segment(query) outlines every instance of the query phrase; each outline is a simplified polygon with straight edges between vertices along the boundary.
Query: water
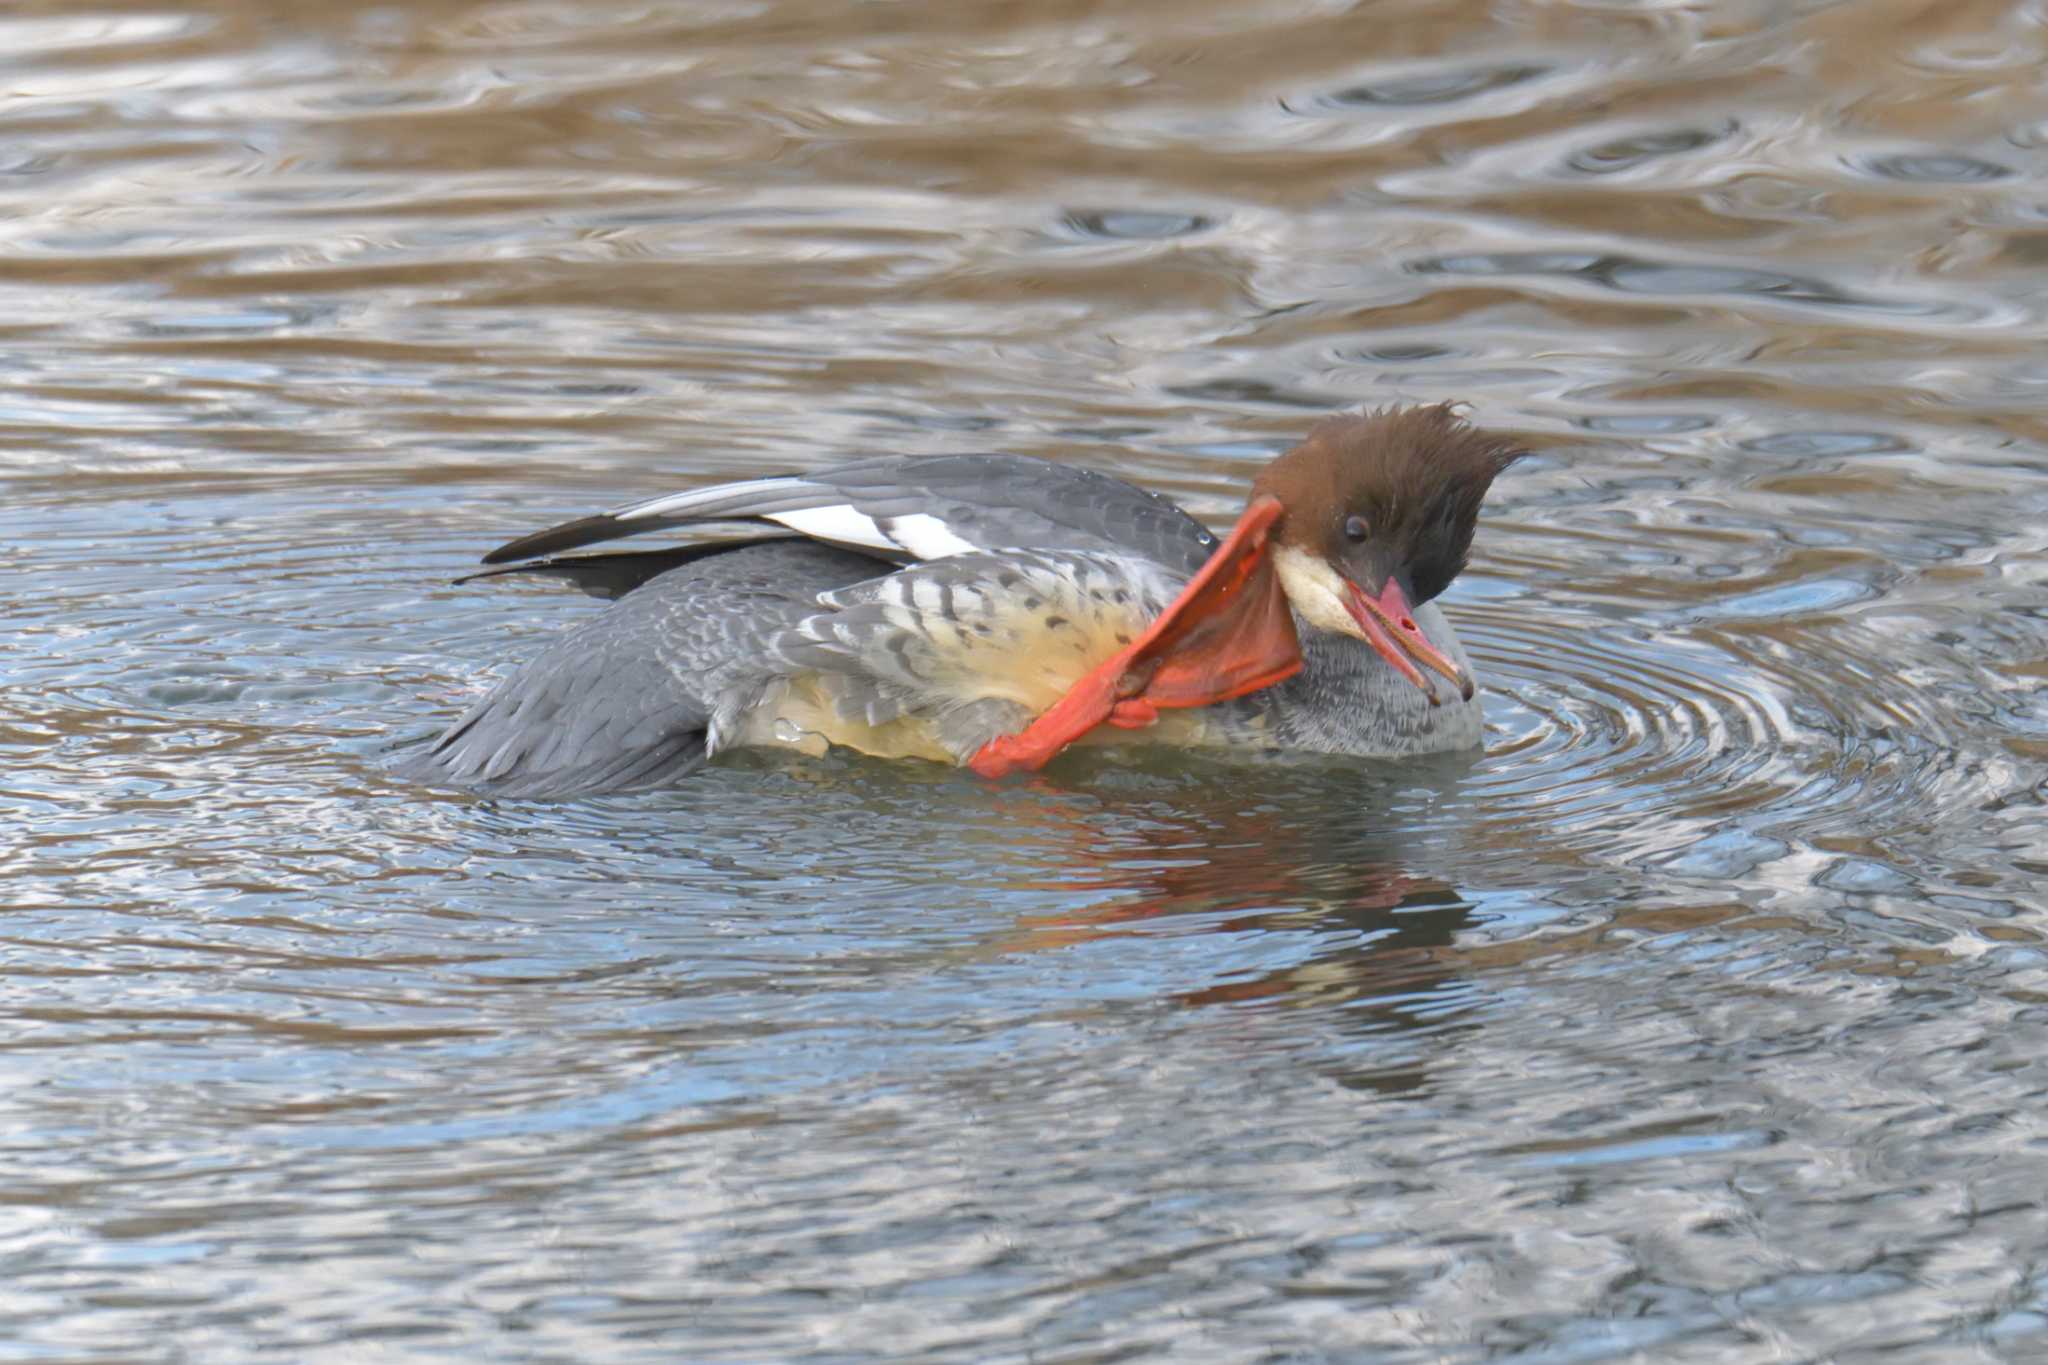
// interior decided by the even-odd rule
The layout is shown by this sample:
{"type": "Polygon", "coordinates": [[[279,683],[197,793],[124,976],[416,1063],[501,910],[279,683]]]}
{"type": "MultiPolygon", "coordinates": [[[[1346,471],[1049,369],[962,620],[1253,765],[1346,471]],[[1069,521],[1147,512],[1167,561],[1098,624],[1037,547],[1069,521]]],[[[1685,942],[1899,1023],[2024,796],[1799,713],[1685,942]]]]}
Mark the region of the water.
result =
{"type": "Polygon", "coordinates": [[[2041,6],[1189,3],[1170,6],[713,4],[48,4],[0,15],[0,459],[10,534],[0,541],[0,1021],[0,1359],[87,1361],[1013,1359],[2001,1360],[2048,1354],[2048,896],[2048,390],[2041,6]],[[1387,768],[1077,760],[1021,785],[854,759],[742,761],[649,797],[499,807],[395,783],[389,761],[591,603],[547,587],[449,584],[482,550],[539,525],[688,482],[881,452],[1007,450],[1113,467],[1227,519],[1257,463],[1338,406],[1453,398],[1540,451],[1502,481],[1452,605],[1488,690],[1485,755],[1387,768]]]}

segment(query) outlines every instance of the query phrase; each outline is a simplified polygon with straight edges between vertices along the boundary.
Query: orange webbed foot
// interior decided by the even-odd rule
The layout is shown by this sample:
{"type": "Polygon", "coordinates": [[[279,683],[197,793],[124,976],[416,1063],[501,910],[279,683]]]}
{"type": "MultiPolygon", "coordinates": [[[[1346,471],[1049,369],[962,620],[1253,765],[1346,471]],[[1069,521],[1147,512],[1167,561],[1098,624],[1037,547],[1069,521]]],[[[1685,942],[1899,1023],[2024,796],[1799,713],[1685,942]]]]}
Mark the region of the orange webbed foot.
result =
{"type": "Polygon", "coordinates": [[[1140,697],[1119,701],[1111,709],[1106,719],[1108,724],[1123,729],[1142,729],[1157,723],[1160,714],[1158,708],[1148,701],[1140,697]]]}

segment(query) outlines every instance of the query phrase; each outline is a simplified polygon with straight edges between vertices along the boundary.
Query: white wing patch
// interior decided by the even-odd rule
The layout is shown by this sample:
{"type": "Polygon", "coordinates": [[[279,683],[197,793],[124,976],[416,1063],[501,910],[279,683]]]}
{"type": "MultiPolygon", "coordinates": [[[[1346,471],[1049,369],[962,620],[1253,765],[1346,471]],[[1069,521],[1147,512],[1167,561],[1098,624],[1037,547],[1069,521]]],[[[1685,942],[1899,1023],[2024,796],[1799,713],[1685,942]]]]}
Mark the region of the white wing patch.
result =
{"type": "Polygon", "coordinates": [[[785,510],[758,509],[830,492],[797,475],[711,486],[660,496],[621,506],[606,514],[616,521],[754,519],[775,522],[795,533],[827,542],[935,560],[984,550],[955,532],[942,517],[922,512],[876,518],[851,503],[839,501],[785,510]]]}
{"type": "Polygon", "coordinates": [[[929,560],[976,552],[983,548],[963,539],[952,531],[944,520],[927,513],[914,513],[887,519],[886,532],[898,545],[920,559],[929,560]]]}
{"type": "Polygon", "coordinates": [[[874,549],[892,551],[901,548],[875,520],[846,503],[766,514],[767,518],[807,536],[828,541],[874,549]]]}
{"type": "Polygon", "coordinates": [[[807,536],[847,545],[892,552],[905,551],[921,560],[935,560],[978,551],[982,549],[954,533],[941,518],[923,512],[876,519],[844,503],[765,514],[766,518],[807,536]]]}

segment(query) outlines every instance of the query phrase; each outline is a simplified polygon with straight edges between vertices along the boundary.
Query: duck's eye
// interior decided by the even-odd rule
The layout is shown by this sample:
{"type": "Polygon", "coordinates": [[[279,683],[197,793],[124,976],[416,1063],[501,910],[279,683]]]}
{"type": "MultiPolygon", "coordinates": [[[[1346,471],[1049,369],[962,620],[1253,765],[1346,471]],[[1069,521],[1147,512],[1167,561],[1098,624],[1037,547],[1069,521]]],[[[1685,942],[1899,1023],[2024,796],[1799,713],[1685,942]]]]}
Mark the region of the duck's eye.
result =
{"type": "Polygon", "coordinates": [[[1370,528],[1365,518],[1358,515],[1351,515],[1344,521],[1343,532],[1347,539],[1354,543],[1363,543],[1370,538],[1370,528]]]}

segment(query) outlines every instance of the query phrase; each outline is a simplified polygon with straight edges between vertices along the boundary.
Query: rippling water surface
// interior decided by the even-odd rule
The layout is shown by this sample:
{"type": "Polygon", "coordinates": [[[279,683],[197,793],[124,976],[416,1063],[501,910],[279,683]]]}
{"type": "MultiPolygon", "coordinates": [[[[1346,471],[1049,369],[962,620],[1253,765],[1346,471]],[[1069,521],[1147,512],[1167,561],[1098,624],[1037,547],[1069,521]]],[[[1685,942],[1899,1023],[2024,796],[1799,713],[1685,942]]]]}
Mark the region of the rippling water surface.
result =
{"type": "Polygon", "coordinates": [[[689,1359],[1998,1360],[2048,1356],[2048,822],[2048,13],[2039,4],[1147,3],[506,2],[133,5],[29,0],[0,12],[0,605],[0,1359],[689,1359]],[[1073,760],[1020,785],[863,760],[741,761],[650,797],[500,806],[406,787],[387,768],[503,667],[593,606],[562,591],[449,581],[510,534],[686,483],[884,452],[1032,452],[1117,469],[1225,519],[1248,473],[1326,409],[1450,397],[1539,450],[1496,489],[1473,568],[1449,596],[1488,687],[1484,756],[1390,767],[1073,760]]]}

